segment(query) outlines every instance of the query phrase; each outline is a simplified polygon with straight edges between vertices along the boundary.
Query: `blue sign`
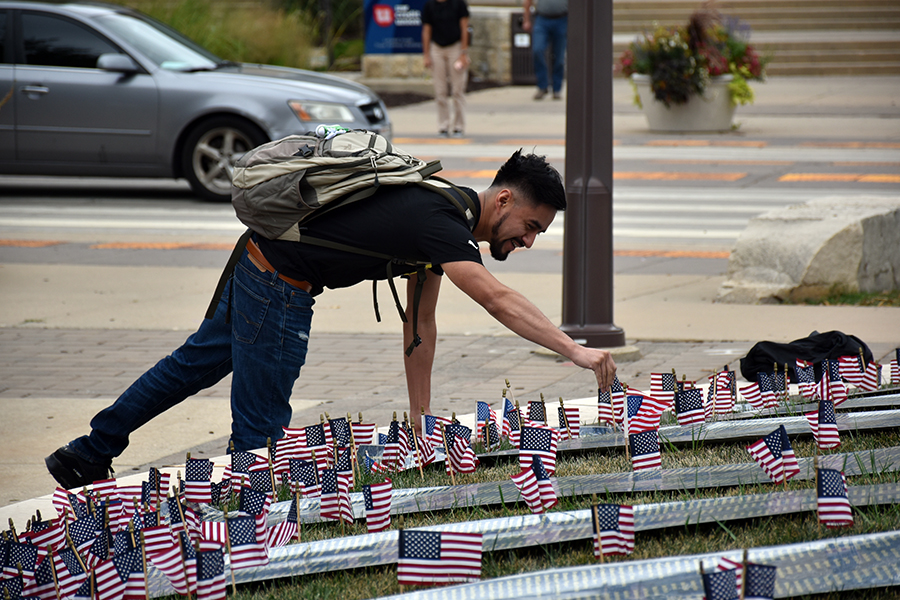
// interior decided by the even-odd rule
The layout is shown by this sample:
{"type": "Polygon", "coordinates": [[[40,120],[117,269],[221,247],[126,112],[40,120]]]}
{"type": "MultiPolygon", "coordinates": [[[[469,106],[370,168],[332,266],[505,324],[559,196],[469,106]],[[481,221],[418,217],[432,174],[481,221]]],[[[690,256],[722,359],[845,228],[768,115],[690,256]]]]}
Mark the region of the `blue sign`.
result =
{"type": "Polygon", "coordinates": [[[385,54],[422,53],[422,25],[421,14],[426,0],[364,0],[365,29],[365,54],[385,54]]]}

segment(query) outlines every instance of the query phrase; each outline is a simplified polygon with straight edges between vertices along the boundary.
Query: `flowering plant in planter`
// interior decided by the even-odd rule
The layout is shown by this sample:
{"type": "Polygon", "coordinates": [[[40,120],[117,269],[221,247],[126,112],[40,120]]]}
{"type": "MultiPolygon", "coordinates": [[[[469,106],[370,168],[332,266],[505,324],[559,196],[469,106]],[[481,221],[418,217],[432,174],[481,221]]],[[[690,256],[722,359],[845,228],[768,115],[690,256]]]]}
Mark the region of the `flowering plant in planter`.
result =
{"type": "MultiPolygon", "coordinates": [[[[731,75],[733,79],[728,85],[732,105],[752,103],[754,96],[748,80],[763,81],[769,57],[761,57],[754,47],[749,44],[749,28],[738,19],[724,18],[716,10],[702,9],[694,12],[686,26],[666,27],[659,26],[651,33],[646,32],[636,39],[620,57],[619,68],[623,75],[641,74],[650,76],[654,97],[668,107],[674,104],[685,104],[692,95],[702,95],[709,84],[710,77],[731,75]]],[[[636,94],[636,104],[641,105],[636,94]]]]}

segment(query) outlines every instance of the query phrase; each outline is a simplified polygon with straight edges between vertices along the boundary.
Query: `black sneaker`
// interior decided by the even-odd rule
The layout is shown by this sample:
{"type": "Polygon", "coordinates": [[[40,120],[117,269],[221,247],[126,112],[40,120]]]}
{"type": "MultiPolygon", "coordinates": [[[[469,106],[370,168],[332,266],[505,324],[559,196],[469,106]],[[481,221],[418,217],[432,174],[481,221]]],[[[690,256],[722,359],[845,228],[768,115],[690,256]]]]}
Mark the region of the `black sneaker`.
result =
{"type": "Polygon", "coordinates": [[[95,481],[110,479],[114,474],[111,467],[111,460],[104,464],[87,461],[74,453],[68,446],[64,446],[46,458],[45,463],[49,472],[63,488],[68,489],[79,488],[91,484],[95,481]]]}

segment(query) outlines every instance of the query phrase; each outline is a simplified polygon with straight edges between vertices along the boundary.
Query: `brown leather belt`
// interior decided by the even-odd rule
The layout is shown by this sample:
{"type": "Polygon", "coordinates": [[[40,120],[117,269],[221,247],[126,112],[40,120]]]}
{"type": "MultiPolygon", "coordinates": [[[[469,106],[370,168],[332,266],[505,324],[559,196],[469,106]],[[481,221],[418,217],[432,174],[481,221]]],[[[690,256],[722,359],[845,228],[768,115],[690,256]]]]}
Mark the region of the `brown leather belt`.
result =
{"type": "Polygon", "coordinates": [[[246,247],[249,253],[251,262],[261,270],[276,273],[278,278],[287,283],[308,293],[312,291],[313,285],[306,281],[297,280],[284,275],[276,271],[276,270],[264,256],[255,241],[250,238],[246,247]]]}

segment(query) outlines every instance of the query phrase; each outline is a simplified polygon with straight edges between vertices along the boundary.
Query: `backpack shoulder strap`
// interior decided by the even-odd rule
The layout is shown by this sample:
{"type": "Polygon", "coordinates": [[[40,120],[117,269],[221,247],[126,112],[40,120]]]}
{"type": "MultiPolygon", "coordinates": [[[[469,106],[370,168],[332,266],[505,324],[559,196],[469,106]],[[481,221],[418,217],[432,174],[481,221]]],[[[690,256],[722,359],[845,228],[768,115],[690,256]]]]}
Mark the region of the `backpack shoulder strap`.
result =
{"type": "Polygon", "coordinates": [[[473,200],[467,193],[457,186],[441,177],[432,176],[417,184],[430,190],[440,194],[450,201],[460,212],[466,220],[470,231],[474,229],[477,209],[473,200]]]}

